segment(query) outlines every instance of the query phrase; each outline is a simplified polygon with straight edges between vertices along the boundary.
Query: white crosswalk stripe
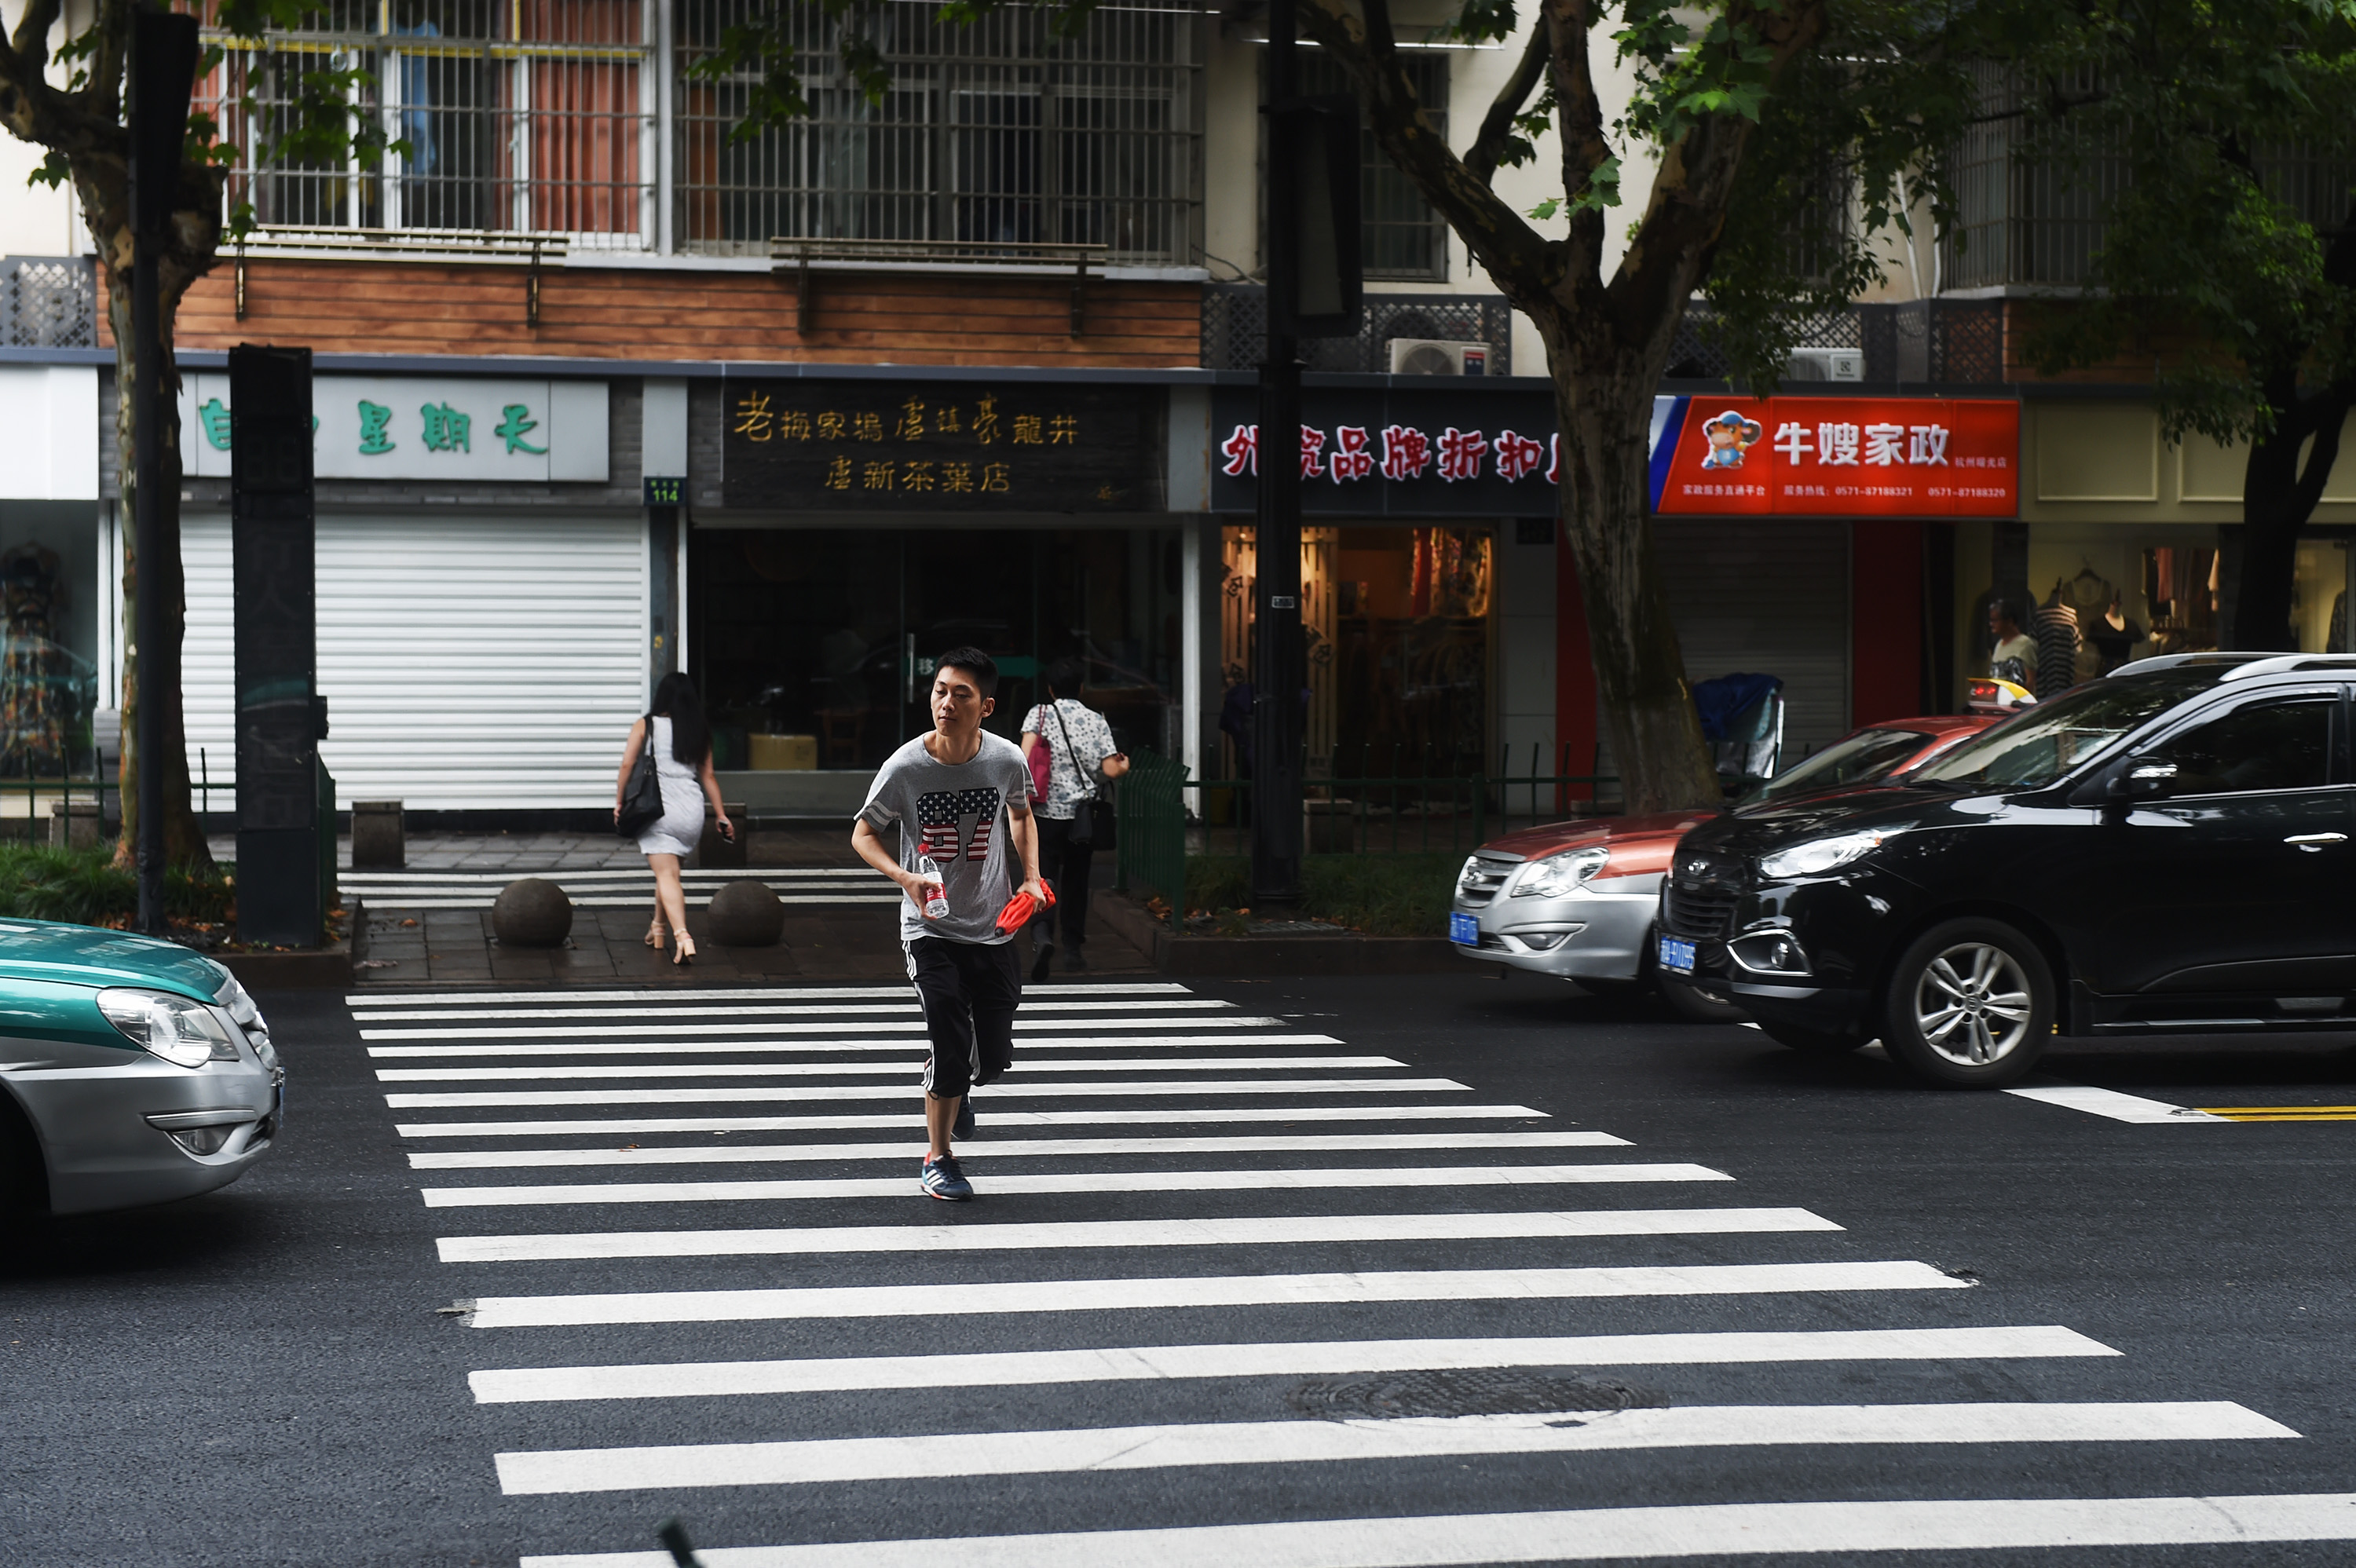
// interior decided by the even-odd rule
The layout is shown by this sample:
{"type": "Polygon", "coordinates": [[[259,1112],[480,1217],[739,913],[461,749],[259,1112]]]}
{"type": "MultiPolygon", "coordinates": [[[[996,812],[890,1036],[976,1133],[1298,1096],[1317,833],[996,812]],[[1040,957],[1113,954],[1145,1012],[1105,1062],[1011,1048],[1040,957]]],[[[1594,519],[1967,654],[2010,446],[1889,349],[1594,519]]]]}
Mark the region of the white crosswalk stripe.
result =
{"type": "Polygon", "coordinates": [[[1878,1262],[1290,1274],[697,1291],[478,1298],[467,1317],[476,1328],[624,1324],[916,1317],[988,1314],[1106,1312],[1246,1307],[1301,1307],[1472,1301],[1548,1301],[1637,1297],[1968,1289],[1970,1285],[1921,1262],[1878,1262]]]}
{"type": "MultiPolygon", "coordinates": [[[[659,1088],[580,1091],[403,1093],[385,1096],[394,1108],[590,1105],[644,1104],[700,1104],[880,1099],[908,1100],[911,1091],[904,1084],[888,1088],[846,1084],[766,1089],[737,1088],[659,1088]]],[[[1188,1096],[1430,1093],[1470,1093],[1470,1086],[1447,1079],[1318,1079],[1179,1081],[1026,1081],[1018,1085],[999,1083],[980,1087],[972,1097],[983,1104],[1000,1097],[1188,1096]]]]}
{"type": "MultiPolygon", "coordinates": [[[[1002,1174],[991,1179],[993,1193],[1015,1193],[1315,1190],[1560,1184],[1665,1183],[1732,1180],[1730,1177],[1697,1164],[1633,1164],[1560,1166],[1492,1165],[1470,1167],[1032,1173],[1002,1174]]],[[[423,1190],[428,1207],[487,1207],[619,1203],[699,1202],[905,1196],[905,1179],[851,1179],[819,1180],[714,1181],[435,1188],[423,1190]]]]}
{"type": "MultiPolygon", "coordinates": [[[[905,1064],[914,1049],[908,1038],[863,1037],[838,1039],[794,1039],[783,1040],[610,1040],[369,1047],[371,1061],[397,1060],[701,1055],[795,1055],[826,1053],[890,1053],[905,1064]]],[[[1231,1036],[1190,1034],[1121,1036],[1040,1034],[1024,1038],[1024,1051],[1205,1049],[1235,1051],[1250,1048],[1340,1046],[1343,1042],[1328,1034],[1257,1034],[1243,1040],[1231,1036]]]]}
{"type": "MultiPolygon", "coordinates": [[[[1424,1152],[1626,1147],[1626,1141],[1601,1132],[1559,1129],[1537,1132],[1404,1134],[1280,1135],[1142,1138],[991,1139],[989,1149],[993,1159],[1025,1159],[1064,1157],[1274,1153],[1424,1152]]],[[[598,1167],[624,1168],[674,1164],[907,1160],[907,1147],[872,1143],[778,1144],[714,1147],[669,1146],[616,1149],[523,1149],[412,1152],[408,1157],[412,1169],[442,1169],[598,1167]]]]}
{"type": "Polygon", "coordinates": [[[1839,1227],[1803,1209],[1751,1208],[1269,1217],[1150,1221],[1002,1222],[976,1225],[884,1225],[444,1237],[435,1243],[444,1262],[472,1263],[559,1259],[747,1255],[813,1255],[849,1253],[945,1254],[958,1252],[1023,1252],[1072,1249],[1262,1246],[1417,1241],[1515,1240],[1832,1231],[1839,1227]]]}
{"type": "MultiPolygon", "coordinates": [[[[1707,1202],[1740,1175],[1683,1159],[1617,1156],[1630,1142],[1518,1104],[1474,1103],[1476,1086],[1167,981],[1058,987],[1019,1017],[1015,1071],[976,1093],[982,1136],[962,1147],[985,1202],[949,1217],[915,1197],[915,1069],[924,1030],[905,987],[376,994],[350,999],[389,1108],[455,1115],[400,1123],[400,1136],[452,1146],[407,1151],[427,1208],[535,1230],[440,1236],[436,1253],[490,1288],[459,1305],[465,1323],[533,1364],[477,1370],[468,1382],[482,1413],[572,1403],[607,1413],[594,1445],[484,1447],[504,1492],[540,1497],[885,1483],[913,1503],[927,1487],[981,1477],[1082,1476],[1156,1521],[1138,1528],[773,1544],[697,1541],[707,1568],[1347,1568],[2088,1544],[2356,1540],[2356,1498],[1841,1499],[1851,1469],[1827,1457],[1825,1500],[1310,1520],[1226,1515],[1222,1488],[1183,1490],[1152,1478],[1210,1467],[1255,1467],[1298,1477],[1439,1461],[1471,1499],[1486,1466],[1645,1450],[1871,1448],[1883,1469],[1912,1448],[2297,1441],[2294,1429],[2232,1400],[1996,1399],[1960,1375],[1949,1399],[1809,1403],[1688,1398],[1603,1410],[1544,1402],[1572,1367],[1720,1368],[2116,1360],[2117,1352],[2064,1325],[1860,1326],[1911,1299],[1970,1316],[1975,1278],[1914,1259],[1825,1253],[1838,1219],[1788,1204],[1707,1202]],[[1181,1415],[1162,1391],[1276,1380],[1455,1376],[1530,1390],[1525,1403],[1450,1410],[1299,1406],[1269,1418],[1181,1415]],[[762,1403],[827,1393],[1034,1388],[1093,1385],[1086,1422],[1023,1419],[998,1427],[762,1403]],[[650,1334],[723,1329],[769,1336],[829,1324],[923,1327],[922,1353],[687,1360],[650,1334]],[[1675,1330],[1417,1337],[1461,1312],[1542,1306],[1551,1318],[1650,1302],[1684,1318],[1675,1330]],[[755,1431],[640,1433],[631,1416],[693,1398],[736,1400],[755,1431]],[[616,1229],[648,1212],[789,1204],[793,1225],[616,1229]],[[1710,1327],[1743,1301],[1826,1305],[1843,1328],[1710,1327]],[[787,1259],[783,1283],[747,1286],[727,1259],[787,1259]],[[1215,1273],[1140,1266],[1191,1247],[1215,1273]],[[1100,1218],[1072,1218],[1066,1194],[1123,1206],[1100,1218]],[[891,1109],[765,1110],[778,1104],[886,1102],[891,1109]],[[498,1181],[509,1171],[583,1171],[587,1180],[498,1181]],[[562,1288],[514,1295],[558,1264],[562,1288]],[[433,1184],[432,1172],[492,1173],[470,1185],[433,1184]],[[1554,1208],[1569,1186],[1607,1206],[1554,1208]]],[[[573,1555],[526,1557],[532,1568],[669,1568],[642,1538],[573,1555]]],[[[500,880],[391,883],[487,902],[500,880]]]]}
{"type": "Polygon", "coordinates": [[[475,1371],[469,1383],[479,1403],[733,1396],[893,1389],[928,1389],[1280,1376],[1303,1376],[1508,1367],[1740,1364],[1847,1360],[2115,1357],[2119,1352],[2064,1327],[1595,1335],[1512,1339],[1282,1342],[1095,1348],[1071,1350],[523,1369],[475,1371]]]}
{"type": "MultiPolygon", "coordinates": [[[[657,1080],[722,1077],[754,1078],[888,1075],[905,1081],[907,1067],[902,1062],[759,1062],[507,1067],[449,1067],[377,1070],[375,1076],[381,1083],[573,1081],[621,1078],[657,1080]]],[[[1233,1071],[1239,1068],[1303,1072],[1323,1067],[1362,1070],[1404,1067],[1398,1060],[1383,1056],[1264,1057],[1234,1055],[1213,1058],[1060,1060],[1054,1063],[1055,1072],[1179,1072],[1233,1071]]]]}
{"type": "MultiPolygon", "coordinates": [[[[710,1549],[698,1552],[706,1568],[1091,1568],[1145,1563],[1170,1568],[1469,1568],[1472,1565],[1879,1552],[1919,1553],[2011,1548],[2120,1547],[2356,1541],[2356,1493],[2334,1494],[1719,1504],[1370,1519],[1323,1519],[1266,1523],[710,1549]]],[[[524,1557],[519,1568],[672,1568],[665,1552],[619,1552],[524,1557]]]]}
{"type": "Polygon", "coordinates": [[[1318,1421],[1301,1420],[509,1453],[496,1456],[501,1488],[510,1495],[1166,1468],[1705,1446],[2212,1440],[2297,1437],[2299,1434],[2233,1403],[1944,1403],[1901,1405],[1766,1405],[1318,1421]]]}
{"type": "MultiPolygon", "coordinates": [[[[1038,1128],[1098,1125],[1144,1125],[1319,1122],[1373,1122],[1532,1119],[1545,1115],[1529,1107],[1506,1104],[1371,1105],[1231,1106],[1180,1109],[1129,1106],[1051,1111],[991,1109],[992,1128],[1038,1128]]],[[[401,1124],[394,1130],[402,1138],[555,1135],[631,1135],[871,1129],[909,1132],[910,1115],[901,1113],[839,1115],[674,1117],[631,1117],[401,1124]]]]}

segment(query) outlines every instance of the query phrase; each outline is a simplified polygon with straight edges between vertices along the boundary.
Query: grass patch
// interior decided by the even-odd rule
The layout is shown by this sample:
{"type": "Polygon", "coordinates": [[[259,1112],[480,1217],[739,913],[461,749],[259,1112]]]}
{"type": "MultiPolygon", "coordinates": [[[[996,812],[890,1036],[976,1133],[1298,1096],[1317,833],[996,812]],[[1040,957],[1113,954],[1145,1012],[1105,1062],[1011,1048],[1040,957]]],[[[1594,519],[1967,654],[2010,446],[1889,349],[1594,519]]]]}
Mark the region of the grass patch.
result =
{"type": "MultiPolygon", "coordinates": [[[[114,866],[112,844],[79,850],[0,842],[0,916],[52,921],[91,925],[119,925],[137,912],[137,889],[133,871],[114,866]]],[[[219,867],[198,876],[181,867],[171,867],[166,873],[165,901],[167,915],[192,922],[222,922],[233,916],[234,892],[232,869],[219,867]]]]}
{"type": "MultiPolygon", "coordinates": [[[[1386,856],[1311,855],[1302,859],[1302,914],[1336,921],[1370,936],[1443,936],[1456,876],[1464,859],[1461,853],[1440,852],[1386,856]]],[[[1224,914],[1250,907],[1250,859],[1240,856],[1189,856],[1186,861],[1186,910],[1224,914]]]]}

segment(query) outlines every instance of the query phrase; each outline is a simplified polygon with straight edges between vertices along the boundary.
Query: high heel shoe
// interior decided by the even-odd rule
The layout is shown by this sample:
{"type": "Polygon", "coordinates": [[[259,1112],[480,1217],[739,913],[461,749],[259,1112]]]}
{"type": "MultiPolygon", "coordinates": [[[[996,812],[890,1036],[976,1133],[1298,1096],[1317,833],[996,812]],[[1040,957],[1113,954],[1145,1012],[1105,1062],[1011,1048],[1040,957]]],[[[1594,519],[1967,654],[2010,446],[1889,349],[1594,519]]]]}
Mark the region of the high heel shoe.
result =
{"type": "Polygon", "coordinates": [[[697,949],[688,932],[683,928],[675,928],[674,934],[676,950],[672,960],[675,965],[686,965],[691,964],[696,955],[697,949]]]}
{"type": "Polygon", "coordinates": [[[651,923],[644,939],[645,944],[658,952],[661,952],[665,944],[664,926],[659,918],[651,923]]]}

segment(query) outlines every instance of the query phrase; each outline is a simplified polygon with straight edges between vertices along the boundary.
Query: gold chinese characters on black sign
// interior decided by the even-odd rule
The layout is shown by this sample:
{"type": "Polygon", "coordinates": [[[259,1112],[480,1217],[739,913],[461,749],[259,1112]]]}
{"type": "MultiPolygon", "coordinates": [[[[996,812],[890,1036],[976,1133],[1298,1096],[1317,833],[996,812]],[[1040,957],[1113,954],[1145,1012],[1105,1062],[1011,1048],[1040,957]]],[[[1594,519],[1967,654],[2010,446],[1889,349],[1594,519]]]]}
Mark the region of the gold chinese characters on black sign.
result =
{"type": "Polygon", "coordinates": [[[1159,443],[1146,393],[1128,389],[1021,383],[1015,385],[730,380],[723,395],[723,491],[729,507],[863,512],[1005,511],[1085,513],[1160,509],[1159,443]]]}

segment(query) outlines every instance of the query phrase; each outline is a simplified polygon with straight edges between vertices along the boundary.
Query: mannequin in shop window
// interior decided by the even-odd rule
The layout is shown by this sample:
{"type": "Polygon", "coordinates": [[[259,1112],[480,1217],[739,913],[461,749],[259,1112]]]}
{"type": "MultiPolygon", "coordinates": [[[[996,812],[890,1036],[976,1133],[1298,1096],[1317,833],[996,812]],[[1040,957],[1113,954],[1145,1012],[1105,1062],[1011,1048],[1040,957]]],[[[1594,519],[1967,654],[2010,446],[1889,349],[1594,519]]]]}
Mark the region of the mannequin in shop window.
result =
{"type": "Polygon", "coordinates": [[[2034,612],[2037,659],[2034,691],[2041,700],[2060,694],[2076,683],[2076,655],[2082,640],[2079,613],[2065,599],[2065,584],[2058,580],[2049,599],[2034,612]]]}
{"type": "Polygon", "coordinates": [[[2086,632],[2087,640],[2096,653],[2096,676],[2106,675],[2130,662],[2134,646],[2146,639],[2146,630],[2142,625],[2126,616],[2120,598],[2115,593],[2105,610],[2093,620],[2086,632]]]}
{"type": "Polygon", "coordinates": [[[16,546],[0,558],[0,604],[5,604],[5,651],[0,651],[0,729],[5,729],[5,740],[0,741],[0,772],[12,776],[59,775],[66,772],[68,723],[74,718],[72,656],[54,641],[55,613],[64,607],[58,554],[37,542],[16,546]]]}

